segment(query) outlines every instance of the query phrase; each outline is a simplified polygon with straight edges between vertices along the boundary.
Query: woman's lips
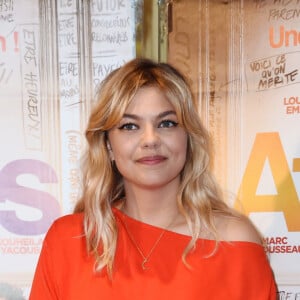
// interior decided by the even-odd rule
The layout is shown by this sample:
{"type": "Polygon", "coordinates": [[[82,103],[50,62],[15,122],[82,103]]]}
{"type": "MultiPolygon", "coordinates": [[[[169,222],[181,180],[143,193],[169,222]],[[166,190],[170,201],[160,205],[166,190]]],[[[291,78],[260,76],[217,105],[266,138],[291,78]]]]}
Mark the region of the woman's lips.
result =
{"type": "Polygon", "coordinates": [[[148,165],[153,165],[158,164],[166,160],[166,157],[164,156],[159,155],[156,155],[152,156],[146,156],[138,159],[137,162],[140,163],[148,165]]]}

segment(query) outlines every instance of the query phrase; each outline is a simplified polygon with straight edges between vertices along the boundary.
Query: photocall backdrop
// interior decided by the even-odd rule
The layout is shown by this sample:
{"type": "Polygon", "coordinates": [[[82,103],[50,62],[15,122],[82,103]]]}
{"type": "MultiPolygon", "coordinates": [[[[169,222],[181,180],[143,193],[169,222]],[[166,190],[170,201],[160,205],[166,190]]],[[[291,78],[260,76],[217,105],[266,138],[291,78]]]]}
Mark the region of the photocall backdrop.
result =
{"type": "MultiPolygon", "coordinates": [[[[23,296],[28,297],[33,274],[45,234],[53,220],[64,214],[70,213],[80,193],[80,171],[79,162],[84,145],[83,134],[97,84],[111,71],[137,55],[136,51],[140,22],[143,17],[143,1],[125,0],[102,1],[50,0],[1,0],[0,5],[0,134],[1,146],[0,169],[0,290],[3,283],[22,288],[23,296]]],[[[300,299],[300,126],[300,73],[300,0],[236,1],[228,2],[191,1],[184,7],[182,1],[174,1],[172,26],[169,39],[169,61],[178,66],[192,78],[194,91],[199,100],[199,112],[213,136],[216,150],[215,171],[223,186],[235,196],[232,205],[244,211],[255,223],[266,237],[266,246],[279,287],[281,299],[300,299]]]]}

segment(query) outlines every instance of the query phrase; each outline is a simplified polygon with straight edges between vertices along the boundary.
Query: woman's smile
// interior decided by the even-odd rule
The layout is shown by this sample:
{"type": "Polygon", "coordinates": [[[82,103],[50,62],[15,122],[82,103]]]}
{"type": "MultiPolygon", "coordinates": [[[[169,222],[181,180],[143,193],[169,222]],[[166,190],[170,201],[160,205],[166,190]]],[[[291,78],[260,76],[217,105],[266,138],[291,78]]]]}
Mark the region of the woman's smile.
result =
{"type": "Polygon", "coordinates": [[[137,162],[142,164],[149,165],[155,165],[163,163],[163,162],[168,159],[164,156],[160,155],[154,155],[150,156],[145,156],[138,159],[137,158],[137,162]]]}

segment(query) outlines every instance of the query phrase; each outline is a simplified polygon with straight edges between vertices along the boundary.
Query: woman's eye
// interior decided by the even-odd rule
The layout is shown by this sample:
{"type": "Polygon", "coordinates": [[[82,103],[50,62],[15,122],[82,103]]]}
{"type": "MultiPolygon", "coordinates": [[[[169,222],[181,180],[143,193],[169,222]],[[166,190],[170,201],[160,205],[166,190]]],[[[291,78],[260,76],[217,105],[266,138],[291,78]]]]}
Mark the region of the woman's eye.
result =
{"type": "Polygon", "coordinates": [[[120,130],[126,130],[131,131],[129,130],[134,130],[138,129],[138,126],[136,124],[132,123],[126,123],[118,127],[120,130]]]}
{"type": "Polygon", "coordinates": [[[159,128],[168,128],[175,127],[179,124],[177,122],[170,120],[163,120],[163,121],[159,123],[159,128]]]}

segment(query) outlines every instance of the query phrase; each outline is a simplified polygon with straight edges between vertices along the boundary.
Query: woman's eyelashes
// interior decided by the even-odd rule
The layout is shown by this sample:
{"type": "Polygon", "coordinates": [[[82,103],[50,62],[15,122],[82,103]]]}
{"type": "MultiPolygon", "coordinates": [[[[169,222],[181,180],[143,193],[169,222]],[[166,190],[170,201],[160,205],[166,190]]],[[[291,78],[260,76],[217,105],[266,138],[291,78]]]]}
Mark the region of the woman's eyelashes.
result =
{"type": "Polygon", "coordinates": [[[166,119],[168,120],[163,120],[160,122],[158,127],[161,128],[169,128],[176,127],[178,124],[178,122],[171,120],[166,119]]]}
{"type": "MultiPolygon", "coordinates": [[[[178,126],[178,122],[177,122],[173,120],[165,119],[167,120],[163,120],[159,122],[158,121],[157,128],[172,128],[178,126]]],[[[136,130],[140,128],[141,127],[137,124],[132,122],[127,122],[118,126],[118,129],[121,130],[128,130],[126,131],[136,130]]]]}
{"type": "Polygon", "coordinates": [[[139,128],[139,126],[138,125],[131,122],[127,122],[129,123],[120,124],[122,125],[118,126],[118,129],[122,130],[126,130],[130,131],[131,130],[135,130],[139,128]]]}

